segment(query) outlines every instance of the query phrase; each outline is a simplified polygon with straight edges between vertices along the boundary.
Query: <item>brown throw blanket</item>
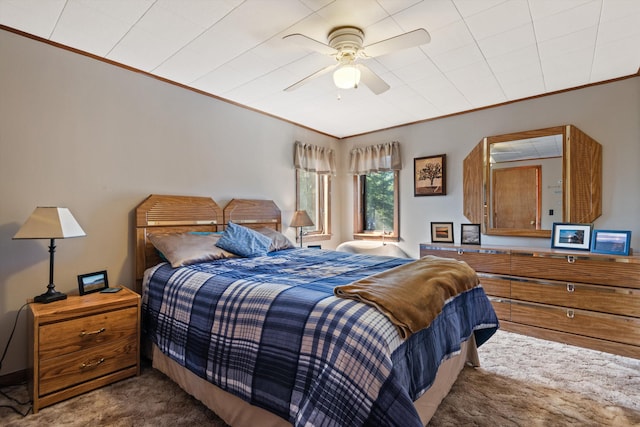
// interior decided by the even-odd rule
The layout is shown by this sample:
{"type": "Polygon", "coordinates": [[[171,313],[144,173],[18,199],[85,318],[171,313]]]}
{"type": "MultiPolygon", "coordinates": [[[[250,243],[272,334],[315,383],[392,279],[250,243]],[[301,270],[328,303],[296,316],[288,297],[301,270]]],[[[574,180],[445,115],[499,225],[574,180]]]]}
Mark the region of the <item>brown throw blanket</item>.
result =
{"type": "Polygon", "coordinates": [[[383,313],[399,328],[401,336],[405,339],[414,333],[428,326],[442,310],[446,301],[450,298],[478,285],[479,280],[474,270],[462,261],[432,256],[427,256],[417,260],[359,280],[347,285],[336,286],[333,293],[339,297],[357,300],[376,307],[383,313]]]}

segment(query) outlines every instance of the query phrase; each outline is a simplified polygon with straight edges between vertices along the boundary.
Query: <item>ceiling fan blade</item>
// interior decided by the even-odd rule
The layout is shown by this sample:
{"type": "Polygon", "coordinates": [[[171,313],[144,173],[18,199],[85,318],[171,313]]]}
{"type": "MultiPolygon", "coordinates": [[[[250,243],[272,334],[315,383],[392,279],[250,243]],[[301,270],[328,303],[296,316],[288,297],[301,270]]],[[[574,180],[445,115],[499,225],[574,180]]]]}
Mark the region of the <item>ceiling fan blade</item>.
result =
{"type": "Polygon", "coordinates": [[[330,65],[319,70],[284,89],[284,91],[292,91],[296,89],[310,81],[327,73],[331,71],[340,65],[339,63],[330,65]]]}
{"type": "Polygon", "coordinates": [[[335,55],[337,50],[328,45],[323,43],[299,33],[295,33],[283,37],[283,40],[291,41],[304,48],[318,52],[322,54],[329,55],[335,55]]]}
{"type": "Polygon", "coordinates": [[[375,57],[380,56],[400,50],[425,44],[430,42],[431,38],[428,32],[424,29],[420,28],[406,33],[383,40],[364,47],[364,55],[367,57],[375,57]]]}
{"type": "Polygon", "coordinates": [[[381,78],[370,69],[366,66],[362,64],[358,64],[356,65],[361,72],[361,83],[364,83],[374,94],[378,95],[390,89],[390,86],[381,78]]]}

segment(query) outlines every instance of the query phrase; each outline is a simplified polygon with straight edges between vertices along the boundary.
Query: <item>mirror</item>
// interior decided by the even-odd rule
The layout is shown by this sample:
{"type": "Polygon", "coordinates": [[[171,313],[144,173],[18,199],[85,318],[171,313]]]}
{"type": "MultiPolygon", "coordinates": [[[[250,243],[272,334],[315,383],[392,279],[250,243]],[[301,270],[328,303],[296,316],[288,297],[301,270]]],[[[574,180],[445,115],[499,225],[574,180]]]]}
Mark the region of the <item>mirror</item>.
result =
{"type": "Polygon", "coordinates": [[[561,222],[563,217],[562,196],[562,165],[563,133],[499,142],[488,142],[489,172],[487,179],[490,196],[487,200],[489,229],[551,230],[554,222],[561,222]]]}
{"type": "Polygon", "coordinates": [[[600,144],[572,125],[549,128],[488,137],[484,138],[465,159],[463,165],[463,181],[464,215],[473,223],[482,223],[483,234],[532,237],[550,237],[553,222],[592,223],[601,213],[602,152],[600,144]]]}

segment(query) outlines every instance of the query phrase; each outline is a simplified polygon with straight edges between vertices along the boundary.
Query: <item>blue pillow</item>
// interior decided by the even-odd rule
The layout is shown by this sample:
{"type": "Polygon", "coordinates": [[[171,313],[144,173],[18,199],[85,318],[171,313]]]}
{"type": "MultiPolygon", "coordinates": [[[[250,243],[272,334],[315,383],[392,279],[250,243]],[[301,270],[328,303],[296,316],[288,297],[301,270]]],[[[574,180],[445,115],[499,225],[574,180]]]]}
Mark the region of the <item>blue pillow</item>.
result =
{"type": "Polygon", "coordinates": [[[240,256],[247,257],[263,256],[267,254],[272,240],[268,237],[251,229],[233,223],[229,223],[226,229],[216,244],[220,248],[240,256]]]}

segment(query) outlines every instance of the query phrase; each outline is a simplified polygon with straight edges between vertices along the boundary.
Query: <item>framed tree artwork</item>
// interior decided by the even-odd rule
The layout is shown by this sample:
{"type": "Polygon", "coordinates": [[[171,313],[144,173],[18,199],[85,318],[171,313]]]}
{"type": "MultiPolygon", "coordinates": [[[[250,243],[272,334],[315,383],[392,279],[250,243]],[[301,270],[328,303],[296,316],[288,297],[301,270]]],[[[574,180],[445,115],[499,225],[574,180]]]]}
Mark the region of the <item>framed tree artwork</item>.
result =
{"type": "Polygon", "coordinates": [[[446,154],[424,157],[414,158],[414,196],[423,196],[446,195],[446,154]]]}

